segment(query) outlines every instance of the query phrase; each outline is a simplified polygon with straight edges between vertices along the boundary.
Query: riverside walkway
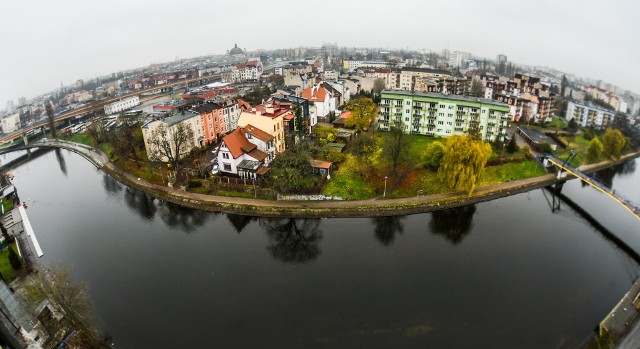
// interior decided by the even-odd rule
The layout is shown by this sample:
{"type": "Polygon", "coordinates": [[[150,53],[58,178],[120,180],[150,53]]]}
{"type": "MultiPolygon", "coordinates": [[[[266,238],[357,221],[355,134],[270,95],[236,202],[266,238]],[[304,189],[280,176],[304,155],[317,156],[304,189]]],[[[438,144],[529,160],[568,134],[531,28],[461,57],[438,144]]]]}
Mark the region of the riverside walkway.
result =
{"type": "MultiPolygon", "coordinates": [[[[98,168],[102,169],[126,185],[140,190],[159,199],[193,208],[211,211],[269,217],[366,217],[402,215],[420,213],[462,206],[495,199],[552,185],[555,181],[555,174],[549,174],[537,177],[513,181],[477,188],[471,196],[464,192],[459,192],[430,195],[421,195],[407,198],[389,199],[376,198],[365,200],[323,201],[283,201],[243,198],[192,193],[179,189],[150,183],[117,167],[102,151],[86,145],[54,139],[32,143],[26,147],[46,147],[67,149],[84,157],[98,168]]],[[[598,166],[590,166],[585,172],[596,170],[598,166]]],[[[623,159],[627,160],[639,154],[634,154],[623,159]]]]}

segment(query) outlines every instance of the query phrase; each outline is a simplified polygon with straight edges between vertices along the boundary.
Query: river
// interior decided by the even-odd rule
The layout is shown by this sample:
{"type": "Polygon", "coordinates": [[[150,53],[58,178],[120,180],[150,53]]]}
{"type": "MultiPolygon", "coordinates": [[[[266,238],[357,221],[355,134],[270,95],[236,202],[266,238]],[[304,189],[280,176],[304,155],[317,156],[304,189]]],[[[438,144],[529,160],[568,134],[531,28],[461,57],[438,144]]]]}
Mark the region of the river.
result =
{"type": "MultiPolygon", "coordinates": [[[[66,151],[50,152],[13,170],[20,198],[28,203],[28,214],[45,255],[42,264],[61,263],[71,265],[73,279],[88,284],[95,311],[118,348],[270,348],[427,348],[574,348],[586,338],[640,275],[639,265],[564,202],[557,213],[552,213],[553,198],[549,192],[539,190],[452,210],[390,218],[326,219],[266,219],[202,212],[159,202],[112,179],[77,155],[66,151]]],[[[640,252],[640,221],[603,194],[574,180],[567,183],[562,192],[635,250],[640,252]]],[[[598,176],[634,201],[640,202],[638,159],[602,173],[598,176]]]]}

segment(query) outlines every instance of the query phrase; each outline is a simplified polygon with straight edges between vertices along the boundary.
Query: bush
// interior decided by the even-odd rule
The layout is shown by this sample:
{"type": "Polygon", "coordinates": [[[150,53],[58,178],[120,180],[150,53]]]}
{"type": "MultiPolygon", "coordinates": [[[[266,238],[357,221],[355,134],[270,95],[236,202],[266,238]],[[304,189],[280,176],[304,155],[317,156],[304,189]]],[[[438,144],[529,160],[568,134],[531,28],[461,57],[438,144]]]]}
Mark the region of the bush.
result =
{"type": "Polygon", "coordinates": [[[202,182],[198,180],[189,180],[188,185],[189,188],[198,188],[202,186],[202,182]]]}

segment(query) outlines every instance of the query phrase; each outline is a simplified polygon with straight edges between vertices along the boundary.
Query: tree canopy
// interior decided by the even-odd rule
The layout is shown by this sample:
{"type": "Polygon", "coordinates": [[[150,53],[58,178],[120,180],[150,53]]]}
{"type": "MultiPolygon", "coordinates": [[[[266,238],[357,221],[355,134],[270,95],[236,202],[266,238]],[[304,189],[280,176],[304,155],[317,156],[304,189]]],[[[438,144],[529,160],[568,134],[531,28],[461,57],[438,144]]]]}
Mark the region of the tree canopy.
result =
{"type": "Polygon", "coordinates": [[[282,193],[304,193],[314,186],[316,183],[315,179],[320,177],[313,175],[313,169],[309,162],[310,156],[308,152],[302,148],[302,145],[296,145],[277,157],[272,163],[269,173],[269,177],[272,187],[282,193]]]}
{"type": "Polygon", "coordinates": [[[622,134],[619,130],[615,129],[607,129],[604,136],[603,141],[603,155],[608,158],[612,157],[616,159],[620,158],[622,150],[625,145],[625,140],[622,134]]]}
{"type": "Polygon", "coordinates": [[[588,147],[586,159],[588,163],[592,163],[598,161],[602,153],[603,147],[602,143],[600,141],[597,137],[594,137],[590,142],[588,147]]]}
{"type": "Polygon", "coordinates": [[[473,192],[477,182],[484,171],[484,167],[492,152],[491,145],[482,141],[473,139],[467,136],[453,136],[448,138],[441,165],[438,171],[440,176],[448,185],[451,189],[467,191],[470,196],[473,192]]]}
{"type": "Polygon", "coordinates": [[[351,117],[345,119],[345,125],[350,128],[354,128],[358,132],[367,129],[374,121],[378,113],[378,108],[371,98],[365,97],[361,97],[359,98],[351,99],[344,108],[344,109],[352,112],[351,117]]]}

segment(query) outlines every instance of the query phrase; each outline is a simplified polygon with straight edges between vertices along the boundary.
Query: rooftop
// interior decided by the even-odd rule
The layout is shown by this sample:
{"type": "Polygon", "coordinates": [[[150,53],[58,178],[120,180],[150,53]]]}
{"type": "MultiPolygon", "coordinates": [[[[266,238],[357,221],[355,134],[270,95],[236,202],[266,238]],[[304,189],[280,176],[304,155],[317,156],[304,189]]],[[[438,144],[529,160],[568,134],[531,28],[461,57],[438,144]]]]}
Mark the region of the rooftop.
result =
{"type": "Polygon", "coordinates": [[[381,93],[382,98],[394,98],[391,96],[396,95],[412,97],[424,97],[438,99],[452,100],[464,102],[477,103],[487,104],[502,107],[509,108],[508,104],[503,103],[488,99],[476,97],[472,97],[457,95],[437,93],[433,92],[416,92],[400,90],[383,90],[381,93]],[[384,97],[385,94],[390,96],[384,97]]]}
{"type": "Polygon", "coordinates": [[[189,111],[184,111],[186,112],[176,114],[176,115],[169,117],[168,117],[161,121],[165,123],[169,126],[176,124],[191,118],[194,117],[199,116],[199,114],[189,111]]]}

